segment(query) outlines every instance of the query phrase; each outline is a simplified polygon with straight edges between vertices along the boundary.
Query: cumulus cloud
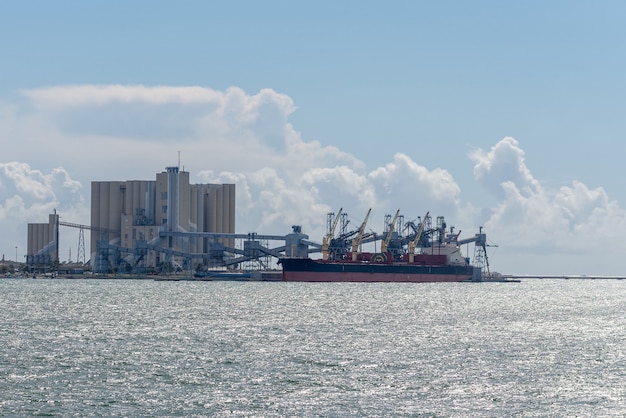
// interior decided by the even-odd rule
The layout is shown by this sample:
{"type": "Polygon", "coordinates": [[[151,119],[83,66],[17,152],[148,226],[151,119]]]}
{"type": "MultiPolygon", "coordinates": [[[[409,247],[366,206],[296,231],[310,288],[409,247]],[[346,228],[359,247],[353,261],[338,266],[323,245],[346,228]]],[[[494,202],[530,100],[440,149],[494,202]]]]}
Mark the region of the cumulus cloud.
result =
{"type": "Polygon", "coordinates": [[[502,197],[505,191],[499,186],[505,182],[512,182],[519,191],[526,194],[536,193],[540,187],[539,183],[531,174],[525,163],[525,154],[517,140],[511,137],[506,137],[493,146],[489,152],[485,152],[479,149],[470,153],[470,158],[475,162],[474,171],[475,178],[490,191],[502,197]]]}
{"type": "Polygon", "coordinates": [[[415,162],[408,156],[398,152],[394,157],[394,161],[373,170],[368,176],[372,183],[376,185],[383,196],[394,198],[401,195],[433,201],[447,201],[453,204],[458,203],[458,197],[460,189],[449,172],[441,168],[437,168],[431,171],[415,162]]]}
{"type": "MultiPolygon", "coordinates": [[[[49,215],[56,210],[75,222],[85,224],[89,223],[89,209],[86,204],[81,184],[77,181],[71,178],[70,174],[61,167],[56,167],[48,173],[32,168],[26,163],[14,162],[0,163],[0,225],[3,232],[3,242],[10,247],[13,242],[25,253],[26,249],[26,241],[27,223],[46,223],[49,215]]],[[[64,239],[64,245],[70,245],[69,239],[64,239]]],[[[76,233],[70,233],[66,238],[75,237],[76,233]]],[[[7,251],[6,247],[1,250],[7,251]]],[[[72,245],[76,242],[74,238],[72,245]]]]}
{"type": "MultiPolygon", "coordinates": [[[[478,227],[481,220],[491,239],[517,254],[568,253],[598,250],[607,246],[618,248],[626,228],[624,211],[600,188],[591,189],[579,181],[553,189],[543,187],[526,166],[524,150],[516,139],[506,136],[488,151],[476,150],[471,153],[476,181],[496,196],[498,204],[490,208],[479,207],[473,202],[463,200],[460,187],[448,167],[428,167],[401,152],[396,153],[392,161],[379,167],[370,167],[353,154],[303,137],[289,122],[289,117],[297,108],[290,97],[267,88],[251,95],[236,87],[221,91],[200,87],[88,86],[62,86],[22,91],[24,101],[0,104],[0,135],[12,158],[0,165],[0,221],[5,230],[13,230],[13,240],[25,243],[26,222],[47,222],[47,215],[57,208],[68,222],[89,223],[89,183],[94,180],[153,179],[154,173],[176,163],[180,154],[182,168],[190,172],[194,181],[235,183],[237,191],[237,231],[284,235],[297,223],[318,242],[325,232],[326,213],[342,207],[358,226],[368,209],[372,207],[371,230],[382,231],[382,218],[399,208],[407,220],[415,219],[427,210],[433,215],[445,215],[448,223],[470,231],[478,227]],[[7,147],[17,139],[23,146],[7,147]]],[[[522,268],[523,264],[512,256],[506,261],[511,268],[522,268]]]]}
{"type": "Polygon", "coordinates": [[[61,167],[57,167],[47,174],[32,168],[27,163],[9,162],[0,164],[0,188],[3,198],[0,202],[0,217],[5,219],[17,217],[20,221],[24,221],[28,215],[40,215],[45,212],[50,213],[50,208],[61,206],[67,207],[84,204],[84,199],[81,194],[81,184],[71,178],[69,174],[61,167]]]}
{"type": "Polygon", "coordinates": [[[486,229],[492,232],[494,237],[516,251],[521,251],[525,254],[559,253],[577,255],[595,253],[615,255],[614,251],[621,251],[621,238],[626,230],[626,213],[615,201],[611,201],[602,187],[591,189],[579,181],[575,181],[570,185],[555,189],[545,188],[533,177],[524,162],[524,153],[517,140],[506,136],[488,152],[478,150],[470,154],[475,163],[474,172],[476,179],[493,192],[497,189],[502,198],[497,206],[492,209],[491,217],[485,224],[486,229]]]}
{"type": "MultiPolygon", "coordinates": [[[[328,164],[356,166],[362,163],[353,156],[334,147],[323,147],[316,141],[303,141],[288,121],[289,116],[296,108],[291,98],[266,88],[251,96],[235,86],[223,92],[201,87],[91,86],[68,86],[22,92],[32,102],[36,110],[32,113],[14,112],[11,119],[17,119],[22,126],[21,140],[36,143],[42,151],[52,153],[61,150],[73,166],[79,166],[87,160],[94,175],[101,179],[106,173],[117,172],[122,176],[135,175],[138,157],[159,166],[173,165],[180,150],[183,163],[198,170],[231,171],[234,164],[253,170],[284,165],[300,168],[328,164]],[[37,132],[26,131],[26,124],[40,128],[37,132]],[[40,136],[45,131],[45,140],[40,136]]],[[[28,152],[24,152],[15,159],[23,159],[28,152]]],[[[87,167],[81,166],[78,171],[84,171],[87,167]]]]}
{"type": "Polygon", "coordinates": [[[352,220],[353,224],[358,225],[369,208],[373,209],[370,225],[373,230],[382,231],[382,220],[385,214],[393,213],[398,208],[407,220],[415,219],[427,210],[437,213],[446,213],[451,216],[467,210],[469,206],[462,207],[458,198],[460,190],[449,173],[442,169],[428,170],[403,154],[397,154],[393,162],[369,172],[345,165],[320,167],[304,164],[300,167],[293,167],[289,164],[252,171],[214,173],[210,171],[201,172],[199,177],[204,182],[234,182],[237,186],[237,204],[238,218],[245,222],[241,226],[248,229],[257,227],[262,230],[285,231],[293,224],[303,225],[305,231],[319,241],[324,233],[326,214],[342,207],[352,220]]]}

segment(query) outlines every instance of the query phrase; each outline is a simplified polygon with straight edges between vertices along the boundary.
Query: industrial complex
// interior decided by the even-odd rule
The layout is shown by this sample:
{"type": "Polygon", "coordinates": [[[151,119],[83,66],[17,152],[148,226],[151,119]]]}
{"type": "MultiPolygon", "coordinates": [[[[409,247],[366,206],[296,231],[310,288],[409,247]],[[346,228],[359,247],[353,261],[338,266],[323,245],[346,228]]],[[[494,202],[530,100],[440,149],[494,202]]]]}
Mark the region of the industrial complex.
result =
{"type": "MultiPolygon", "coordinates": [[[[208,252],[213,234],[226,234],[215,239],[225,248],[232,244],[232,240],[226,236],[235,232],[235,184],[189,184],[189,172],[168,166],[165,171],[156,174],[156,180],[94,181],[91,185],[91,225],[83,225],[60,221],[58,213],[51,214],[47,223],[28,223],[28,244],[26,262],[30,267],[59,263],[59,227],[72,227],[80,229],[78,258],[84,257],[84,229],[92,233],[88,261],[94,272],[123,272],[156,270],[164,266],[188,269],[195,266],[190,264],[194,254],[203,254],[208,252]]],[[[199,257],[200,264],[204,264],[206,257],[199,257]]]]}
{"type": "Polygon", "coordinates": [[[197,278],[240,277],[250,278],[250,272],[265,272],[282,270],[282,280],[311,281],[454,281],[480,280],[484,268],[489,276],[486,235],[482,232],[462,240],[453,228],[448,229],[444,217],[438,217],[434,225],[428,213],[421,219],[406,222],[398,209],[394,218],[386,214],[383,233],[365,232],[369,212],[359,228],[350,231],[346,213],[328,213],[327,232],[321,244],[309,240],[297,224],[288,235],[236,234],[235,229],[235,184],[190,184],[190,173],[177,167],[168,167],[153,180],[95,181],[91,183],[91,221],[89,226],[62,221],[57,213],[50,214],[47,223],[28,223],[28,245],[26,263],[30,272],[69,269],[59,262],[59,232],[61,228],[79,228],[77,270],[87,269],[97,274],[119,274],[142,275],[187,272],[197,278]],[[471,243],[475,246],[473,266],[469,258],[461,255],[460,246],[471,243]],[[90,231],[89,258],[85,256],[84,230],[90,231]],[[363,251],[362,244],[374,243],[375,252],[363,251]],[[310,253],[321,253],[321,261],[310,261],[310,253]]]}

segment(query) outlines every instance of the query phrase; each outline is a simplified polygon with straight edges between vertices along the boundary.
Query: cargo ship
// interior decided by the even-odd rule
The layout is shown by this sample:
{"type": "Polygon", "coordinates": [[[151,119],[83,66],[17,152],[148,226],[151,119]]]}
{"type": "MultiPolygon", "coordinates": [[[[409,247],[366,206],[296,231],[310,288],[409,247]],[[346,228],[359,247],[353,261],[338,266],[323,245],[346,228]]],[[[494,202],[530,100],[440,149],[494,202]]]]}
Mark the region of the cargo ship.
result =
{"type": "Polygon", "coordinates": [[[321,282],[447,282],[482,281],[482,270],[467,263],[459,264],[449,264],[445,255],[416,254],[414,262],[402,261],[387,261],[383,254],[374,254],[368,262],[361,257],[361,261],[343,260],[328,260],[305,258],[283,258],[279,260],[283,270],[282,281],[321,282]]]}
{"type": "Polygon", "coordinates": [[[334,238],[334,230],[337,221],[329,222],[330,228],[321,245],[322,259],[313,259],[308,256],[283,257],[278,262],[282,267],[282,280],[290,282],[411,282],[415,283],[436,282],[481,282],[483,266],[473,266],[468,258],[462,256],[461,245],[472,242],[485,251],[486,237],[482,232],[469,239],[459,240],[459,234],[447,233],[443,217],[438,218],[437,226],[432,229],[428,212],[421,223],[412,225],[414,232],[404,237],[393,230],[397,227],[398,211],[393,221],[387,223],[385,233],[381,235],[371,234],[368,238],[364,233],[364,227],[370,212],[359,230],[334,238]],[[364,252],[358,250],[363,242],[371,242],[376,240],[381,240],[381,252],[364,252]]]}

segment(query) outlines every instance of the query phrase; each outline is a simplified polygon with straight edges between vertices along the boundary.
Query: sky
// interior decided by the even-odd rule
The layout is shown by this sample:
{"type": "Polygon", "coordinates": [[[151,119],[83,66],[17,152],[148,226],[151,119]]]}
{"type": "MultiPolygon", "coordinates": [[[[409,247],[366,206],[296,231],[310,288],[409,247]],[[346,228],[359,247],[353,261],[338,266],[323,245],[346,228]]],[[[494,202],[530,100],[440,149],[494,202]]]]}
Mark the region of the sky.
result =
{"type": "MultiPolygon", "coordinates": [[[[28,223],[45,223],[55,208],[64,222],[89,225],[91,181],[151,180],[166,167],[179,164],[190,173],[192,183],[236,183],[236,232],[286,235],[295,223],[318,243],[326,231],[326,214],[343,208],[355,229],[372,207],[368,229],[382,233],[384,216],[399,210],[408,222],[426,214],[441,216],[467,239],[482,227],[488,238],[491,270],[509,274],[626,275],[626,190],[622,174],[626,134],[626,3],[619,1],[341,1],[62,1],[0,1],[0,251],[6,259],[25,261],[28,223]]],[[[78,257],[78,229],[61,227],[60,260],[78,257]]]]}

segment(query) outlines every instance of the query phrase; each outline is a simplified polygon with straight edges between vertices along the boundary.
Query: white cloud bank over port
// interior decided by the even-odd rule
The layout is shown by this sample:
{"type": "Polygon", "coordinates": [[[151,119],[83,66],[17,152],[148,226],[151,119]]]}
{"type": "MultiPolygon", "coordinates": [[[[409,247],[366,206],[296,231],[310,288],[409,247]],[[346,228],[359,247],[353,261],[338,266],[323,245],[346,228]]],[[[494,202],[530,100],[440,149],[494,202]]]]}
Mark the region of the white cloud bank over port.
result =
{"type": "MultiPolygon", "coordinates": [[[[450,225],[462,228],[464,236],[473,235],[482,224],[491,241],[500,245],[491,260],[496,270],[512,273],[620,274],[619,256],[624,250],[625,212],[600,188],[591,189],[579,181],[555,189],[546,187],[526,167],[524,150],[516,139],[506,136],[487,151],[476,149],[468,156],[474,164],[474,173],[454,173],[458,176],[474,176],[476,182],[494,194],[497,204],[489,209],[462,198],[461,187],[446,167],[427,168],[425,161],[419,161],[399,149],[390,162],[374,168],[339,146],[325,146],[297,131],[288,118],[297,108],[290,97],[267,88],[251,95],[236,87],[221,91],[202,87],[94,86],[61,86],[23,91],[19,100],[0,103],[0,136],[5,153],[0,164],[0,225],[4,234],[1,249],[8,256],[16,245],[25,250],[27,222],[44,222],[55,208],[67,222],[89,224],[90,181],[149,179],[167,166],[175,165],[180,151],[182,168],[191,172],[193,182],[225,182],[237,184],[237,232],[287,234],[294,224],[302,225],[304,231],[319,242],[325,231],[326,213],[343,207],[355,228],[362,220],[368,208],[372,207],[371,229],[381,232],[383,215],[400,209],[409,221],[429,210],[432,216],[444,215],[450,225]]],[[[65,247],[75,247],[75,233],[60,245],[63,260],[65,247]]]]}

